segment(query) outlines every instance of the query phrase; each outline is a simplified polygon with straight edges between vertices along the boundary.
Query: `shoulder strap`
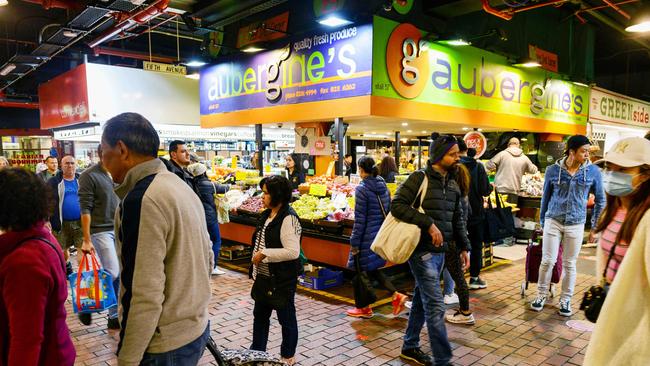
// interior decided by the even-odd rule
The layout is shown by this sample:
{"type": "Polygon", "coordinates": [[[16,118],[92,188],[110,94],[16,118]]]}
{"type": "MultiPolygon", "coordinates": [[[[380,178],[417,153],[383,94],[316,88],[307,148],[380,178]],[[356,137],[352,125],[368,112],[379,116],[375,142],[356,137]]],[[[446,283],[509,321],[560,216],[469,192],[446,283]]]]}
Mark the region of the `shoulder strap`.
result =
{"type": "Polygon", "coordinates": [[[29,237],[22,240],[13,248],[12,252],[15,250],[24,243],[28,241],[35,240],[43,242],[47,244],[56,252],[58,257],[59,257],[64,273],[66,273],[66,266],[65,261],[62,255],[59,251],[57,247],[52,243],[50,241],[43,237],[33,236],[35,237],[29,237]]]}
{"type": "Polygon", "coordinates": [[[376,196],[380,206],[382,213],[384,217],[384,219],[387,215],[386,211],[385,210],[384,206],[380,197],[378,193],[376,196]]]}

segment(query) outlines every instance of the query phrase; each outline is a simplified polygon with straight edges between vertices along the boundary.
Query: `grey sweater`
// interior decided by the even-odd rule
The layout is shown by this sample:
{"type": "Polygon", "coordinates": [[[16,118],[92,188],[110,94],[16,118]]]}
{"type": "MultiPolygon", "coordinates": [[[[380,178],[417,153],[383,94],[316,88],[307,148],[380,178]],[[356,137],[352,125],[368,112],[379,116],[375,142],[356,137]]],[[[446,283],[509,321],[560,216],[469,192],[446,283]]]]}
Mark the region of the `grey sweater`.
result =
{"type": "Polygon", "coordinates": [[[113,230],[115,211],[120,201],[114,191],[114,184],[111,178],[106,171],[105,172],[99,163],[85,170],[79,177],[79,201],[82,214],[91,214],[91,234],[113,230]]]}

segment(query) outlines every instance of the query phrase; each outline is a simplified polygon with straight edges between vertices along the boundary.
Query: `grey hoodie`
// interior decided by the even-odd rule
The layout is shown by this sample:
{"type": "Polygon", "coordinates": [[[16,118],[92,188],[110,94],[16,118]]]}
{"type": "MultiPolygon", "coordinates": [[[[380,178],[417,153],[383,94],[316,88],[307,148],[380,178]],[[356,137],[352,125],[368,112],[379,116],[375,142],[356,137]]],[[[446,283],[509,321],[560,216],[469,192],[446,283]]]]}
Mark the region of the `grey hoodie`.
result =
{"type": "Polygon", "coordinates": [[[533,174],[538,172],[538,169],[532,162],[523,152],[520,148],[514,147],[510,147],[494,156],[485,166],[490,171],[498,170],[495,177],[495,184],[499,193],[517,194],[520,191],[521,179],[525,173],[533,174]]]}

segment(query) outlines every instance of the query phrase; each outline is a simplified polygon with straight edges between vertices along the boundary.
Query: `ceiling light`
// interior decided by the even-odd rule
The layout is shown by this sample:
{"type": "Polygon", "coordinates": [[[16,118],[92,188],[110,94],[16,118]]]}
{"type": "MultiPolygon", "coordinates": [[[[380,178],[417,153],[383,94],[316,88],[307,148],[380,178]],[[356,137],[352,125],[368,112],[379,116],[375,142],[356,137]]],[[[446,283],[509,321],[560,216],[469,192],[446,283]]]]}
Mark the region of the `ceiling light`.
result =
{"type": "Polygon", "coordinates": [[[318,21],[319,24],[331,27],[336,27],[348,25],[352,23],[352,22],[346,19],[345,19],[333,14],[319,20],[318,21]]]}
{"type": "Polygon", "coordinates": [[[481,128],[477,128],[479,129],[475,129],[479,132],[483,131],[483,129],[481,128]]]}
{"type": "Polygon", "coordinates": [[[462,129],[463,131],[467,131],[470,129],[467,127],[463,127],[462,129]]]}
{"type": "Polygon", "coordinates": [[[0,75],[5,76],[7,75],[16,68],[16,65],[12,63],[9,63],[0,70],[0,75]]]}
{"type": "Polygon", "coordinates": [[[201,67],[207,64],[207,63],[201,60],[190,60],[189,62],[185,63],[186,66],[191,67],[201,67]]]}
{"type": "Polygon", "coordinates": [[[427,131],[426,130],[422,130],[421,133],[427,133],[427,131]]]}
{"type": "Polygon", "coordinates": [[[370,132],[373,134],[377,134],[377,132],[373,131],[374,132],[370,132]]]}
{"type": "Polygon", "coordinates": [[[645,9],[640,9],[641,11],[637,13],[638,15],[634,16],[630,21],[629,26],[625,28],[625,31],[635,33],[650,32],[650,9],[644,8],[645,9]]]}
{"type": "Polygon", "coordinates": [[[8,5],[8,0],[0,0],[0,6],[4,6],[8,5]]]}
{"type": "Polygon", "coordinates": [[[573,84],[579,86],[585,87],[589,87],[589,85],[581,82],[575,82],[574,80],[573,84]]]}
{"type": "Polygon", "coordinates": [[[405,122],[400,125],[404,126],[408,126],[408,123],[405,122]]]}
{"type": "Polygon", "coordinates": [[[78,33],[74,31],[70,30],[64,30],[62,34],[65,37],[70,38],[74,38],[78,36],[78,33]]]}
{"type": "Polygon", "coordinates": [[[412,133],[412,130],[407,130],[407,133],[412,133]]]}
{"type": "Polygon", "coordinates": [[[452,40],[444,40],[438,41],[438,43],[451,46],[466,46],[471,45],[471,42],[461,39],[454,39],[452,40]]]}
{"type": "Polygon", "coordinates": [[[194,74],[190,74],[186,75],[186,77],[191,79],[198,80],[200,79],[200,74],[198,73],[192,73],[194,74]]]}
{"type": "Polygon", "coordinates": [[[535,68],[543,66],[536,60],[529,58],[523,58],[513,65],[513,66],[517,67],[530,68],[535,68]]]}
{"type": "Polygon", "coordinates": [[[264,50],[264,48],[262,48],[254,46],[250,46],[240,50],[243,52],[248,53],[254,53],[259,52],[264,50]]]}

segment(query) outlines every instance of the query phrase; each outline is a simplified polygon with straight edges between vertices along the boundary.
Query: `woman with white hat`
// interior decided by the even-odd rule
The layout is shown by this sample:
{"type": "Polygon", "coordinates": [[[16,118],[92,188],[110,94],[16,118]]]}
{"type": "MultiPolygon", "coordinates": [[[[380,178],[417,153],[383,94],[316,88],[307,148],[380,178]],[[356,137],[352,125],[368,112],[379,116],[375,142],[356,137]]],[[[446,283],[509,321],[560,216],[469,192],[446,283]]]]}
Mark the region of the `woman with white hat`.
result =
{"type": "Polygon", "coordinates": [[[586,353],[584,365],[646,365],[650,363],[650,348],[646,345],[650,334],[650,141],[639,137],[619,140],[598,164],[604,164],[603,182],[607,197],[607,205],[596,228],[599,235],[598,275],[603,274],[604,289],[609,288],[586,353]]]}

